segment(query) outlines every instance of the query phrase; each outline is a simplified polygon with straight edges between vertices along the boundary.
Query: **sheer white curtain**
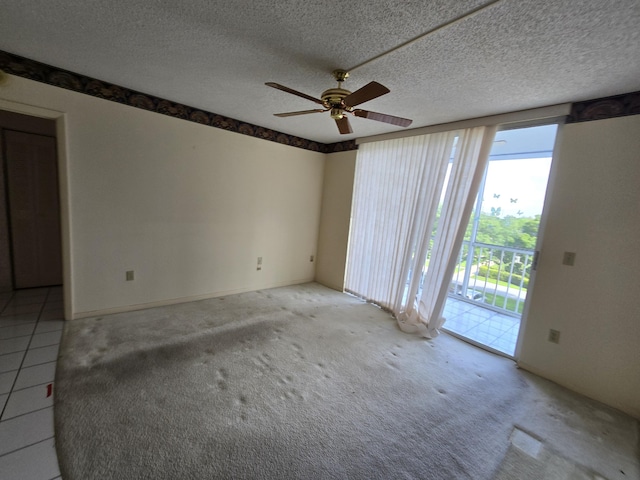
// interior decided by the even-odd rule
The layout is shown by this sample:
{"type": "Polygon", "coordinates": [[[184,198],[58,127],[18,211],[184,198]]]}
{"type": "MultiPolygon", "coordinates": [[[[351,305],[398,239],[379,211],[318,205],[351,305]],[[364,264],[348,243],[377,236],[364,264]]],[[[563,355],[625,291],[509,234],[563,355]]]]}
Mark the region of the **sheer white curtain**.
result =
{"type": "Polygon", "coordinates": [[[485,167],[495,133],[496,127],[478,127],[470,129],[364,144],[358,152],[352,212],[351,229],[345,289],[392,311],[402,331],[417,332],[429,338],[436,336],[444,320],[441,316],[456,258],[485,167]],[[447,187],[432,247],[429,248],[442,190],[447,187]],[[458,139],[449,179],[445,187],[444,182],[456,135],[458,139]],[[428,257],[429,263],[422,281],[423,266],[428,257]],[[421,280],[423,285],[419,296],[421,280]]]}
{"type": "Polygon", "coordinates": [[[425,230],[436,211],[441,189],[456,133],[447,132],[432,135],[420,136],[363,144],[359,148],[356,166],[347,270],[345,282],[345,289],[394,312],[402,300],[416,240],[425,230]]]}

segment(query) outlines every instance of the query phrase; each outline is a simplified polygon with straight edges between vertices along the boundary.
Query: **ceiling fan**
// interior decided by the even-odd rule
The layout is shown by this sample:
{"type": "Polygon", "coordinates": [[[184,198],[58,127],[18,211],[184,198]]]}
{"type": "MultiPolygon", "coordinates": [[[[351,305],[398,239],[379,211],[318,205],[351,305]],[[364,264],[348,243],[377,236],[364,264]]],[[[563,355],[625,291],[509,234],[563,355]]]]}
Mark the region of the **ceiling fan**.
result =
{"type": "Polygon", "coordinates": [[[412,120],[391,115],[379,113],[361,109],[357,109],[353,107],[391,92],[388,88],[374,81],[353,92],[342,88],[342,83],[348,78],[349,73],[343,70],[334,70],[333,75],[338,83],[338,87],[325,90],[319,99],[274,82],[267,82],[266,85],[277,89],[312,101],[322,106],[322,109],[316,109],[283,113],[273,114],[279,117],[284,117],[331,111],[330,116],[334,119],[341,134],[351,134],[352,130],[346,114],[351,114],[358,117],[365,118],[403,127],[410,126],[412,120]]]}

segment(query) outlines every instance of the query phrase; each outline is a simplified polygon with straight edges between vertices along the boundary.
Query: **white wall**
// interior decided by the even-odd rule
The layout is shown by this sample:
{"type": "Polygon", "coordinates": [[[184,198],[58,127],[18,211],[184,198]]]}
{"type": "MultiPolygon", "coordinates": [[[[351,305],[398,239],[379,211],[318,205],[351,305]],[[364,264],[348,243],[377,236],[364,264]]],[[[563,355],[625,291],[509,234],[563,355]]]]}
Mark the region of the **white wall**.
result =
{"type": "Polygon", "coordinates": [[[35,110],[22,104],[48,109],[42,116],[57,116],[50,111],[62,112],[62,171],[69,185],[63,185],[63,201],[68,208],[67,244],[68,289],[73,317],[109,311],[296,283],[314,280],[315,266],[308,258],[316,253],[322,190],[324,155],[176,119],[16,77],[10,75],[10,81],[0,88],[0,108],[31,114],[35,110]],[[125,270],[135,270],[134,282],[125,282],[125,270]],[[257,256],[263,256],[263,270],[256,271],[257,256]]]}
{"type": "Polygon", "coordinates": [[[352,194],[357,150],[328,154],[325,163],[320,232],[318,243],[318,258],[316,270],[316,281],[324,285],[339,291],[343,291],[350,221],[352,194]]]}
{"type": "MultiPolygon", "coordinates": [[[[318,255],[318,281],[341,290],[346,252],[355,151],[329,156],[323,188],[324,155],[187,122],[11,76],[8,83],[0,87],[0,108],[59,119],[67,300],[68,314],[73,316],[302,282],[314,279],[314,265],[308,255],[318,255]],[[136,281],[125,282],[124,271],[135,269],[136,281]],[[264,257],[263,271],[256,271],[256,256],[264,257]],[[318,234],[323,189],[322,231],[318,234]]],[[[520,366],[640,418],[640,283],[637,276],[640,271],[640,134],[640,115],[565,126],[559,144],[542,253],[520,352],[520,366]],[[560,265],[564,250],[577,252],[575,267],[560,265]],[[562,331],[559,346],[546,341],[549,327],[562,331]]]]}
{"type": "Polygon", "coordinates": [[[568,125],[562,129],[554,158],[553,181],[539,265],[520,351],[519,366],[640,418],[640,283],[639,279],[640,269],[640,115],[568,125]],[[561,265],[564,251],[576,252],[575,267],[561,265]],[[560,344],[554,344],[547,341],[549,328],[561,331],[560,344]]]}
{"type": "MultiPolygon", "coordinates": [[[[519,366],[640,418],[640,272],[640,115],[621,118],[567,125],[560,130],[548,196],[547,221],[537,275],[519,353],[519,366]],[[577,252],[575,267],[561,265],[564,250],[577,252]],[[547,338],[550,327],[561,331],[560,344],[548,343],[547,338]]],[[[317,281],[342,290],[348,234],[348,218],[350,211],[355,152],[349,152],[351,162],[340,162],[338,155],[326,163],[322,219],[318,253],[317,281]]]]}

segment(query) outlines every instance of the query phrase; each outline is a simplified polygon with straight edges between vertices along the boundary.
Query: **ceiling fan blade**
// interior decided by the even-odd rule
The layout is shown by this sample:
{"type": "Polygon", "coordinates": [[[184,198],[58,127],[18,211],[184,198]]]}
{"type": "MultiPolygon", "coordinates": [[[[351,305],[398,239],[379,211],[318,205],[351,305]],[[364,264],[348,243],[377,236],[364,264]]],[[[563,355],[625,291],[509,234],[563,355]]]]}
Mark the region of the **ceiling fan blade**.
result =
{"type": "Polygon", "coordinates": [[[290,112],[274,114],[275,116],[280,117],[286,117],[300,115],[329,111],[325,109],[314,109],[312,110],[298,111],[294,112],[290,112]]]}
{"type": "Polygon", "coordinates": [[[412,124],[412,120],[404,118],[391,115],[374,112],[360,109],[357,109],[352,112],[355,116],[369,119],[386,123],[403,127],[407,127],[412,124]]]}
{"type": "Polygon", "coordinates": [[[341,117],[343,118],[337,119],[335,120],[339,131],[342,134],[349,134],[353,132],[350,125],[348,118],[345,116],[341,117]]]}
{"type": "Polygon", "coordinates": [[[264,84],[269,86],[288,93],[307,99],[319,104],[324,105],[324,102],[321,100],[308,95],[277,83],[272,82],[268,82],[264,84]]]}
{"type": "Polygon", "coordinates": [[[388,88],[374,81],[373,81],[352,93],[343,99],[344,105],[352,107],[386,94],[390,92],[388,88]]]}

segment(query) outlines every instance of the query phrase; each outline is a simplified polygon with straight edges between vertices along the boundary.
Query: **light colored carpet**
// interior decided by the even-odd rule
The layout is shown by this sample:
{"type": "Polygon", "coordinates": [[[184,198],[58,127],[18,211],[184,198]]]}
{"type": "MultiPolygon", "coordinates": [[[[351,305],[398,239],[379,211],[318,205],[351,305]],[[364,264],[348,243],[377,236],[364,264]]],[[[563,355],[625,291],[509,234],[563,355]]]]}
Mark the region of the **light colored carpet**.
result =
{"type": "Polygon", "coordinates": [[[516,427],[513,432],[511,438],[512,443],[509,447],[495,480],[530,479],[559,480],[603,480],[603,477],[568,459],[564,458],[545,447],[544,443],[516,427]]]}
{"type": "Polygon", "coordinates": [[[430,341],[400,332],[388,314],[357,299],[311,283],[105,317],[67,322],[57,371],[55,407],[56,443],[64,480],[119,479],[493,479],[528,471],[511,442],[515,427],[535,436],[548,451],[584,472],[595,472],[608,480],[639,478],[638,421],[515,368],[514,362],[482,351],[444,334],[430,341]]]}

